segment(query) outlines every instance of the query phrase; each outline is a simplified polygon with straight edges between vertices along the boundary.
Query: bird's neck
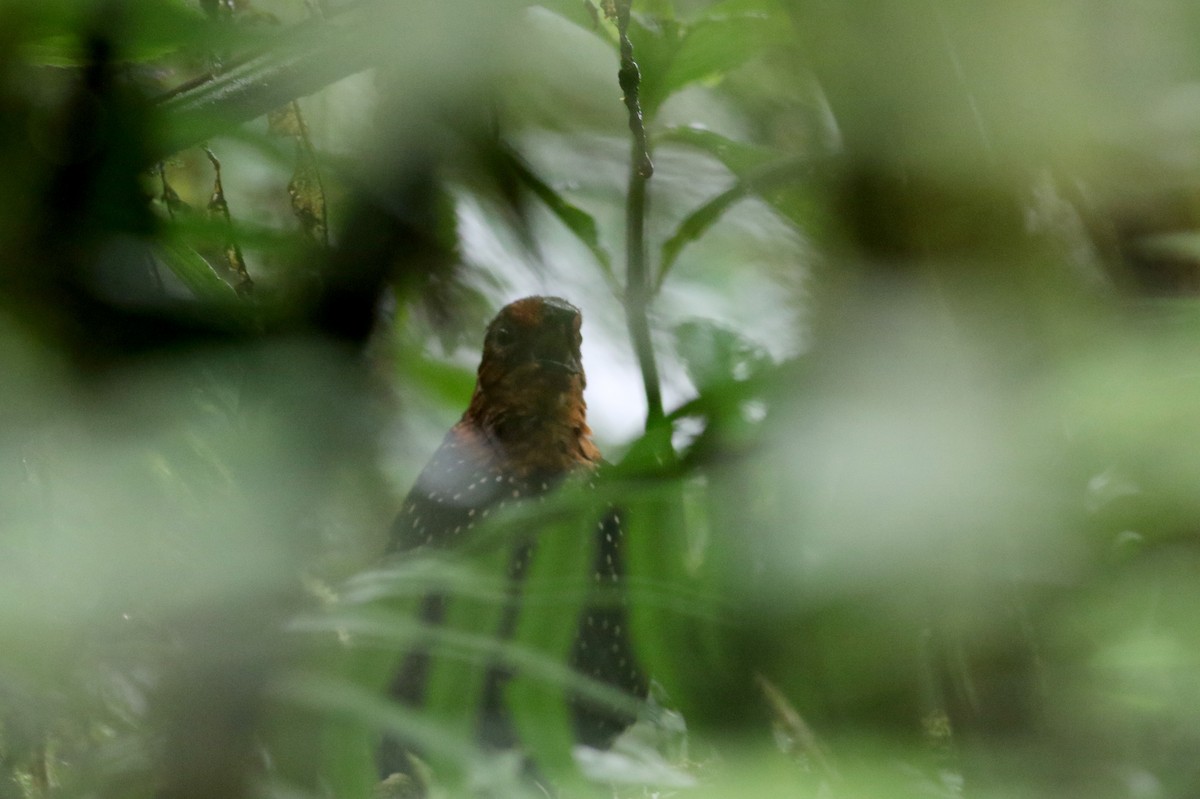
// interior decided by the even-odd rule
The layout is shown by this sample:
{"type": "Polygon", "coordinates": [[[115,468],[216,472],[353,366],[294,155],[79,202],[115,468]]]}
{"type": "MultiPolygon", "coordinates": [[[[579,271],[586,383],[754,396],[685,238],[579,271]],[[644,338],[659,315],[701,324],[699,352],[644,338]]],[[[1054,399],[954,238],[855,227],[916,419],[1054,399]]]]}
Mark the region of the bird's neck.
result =
{"type": "Polygon", "coordinates": [[[587,421],[582,379],[572,376],[565,386],[549,387],[535,384],[515,384],[477,385],[472,401],[463,418],[463,422],[472,425],[491,443],[508,468],[525,475],[567,473],[583,466],[591,466],[599,462],[599,453],[593,442],[587,421]]]}

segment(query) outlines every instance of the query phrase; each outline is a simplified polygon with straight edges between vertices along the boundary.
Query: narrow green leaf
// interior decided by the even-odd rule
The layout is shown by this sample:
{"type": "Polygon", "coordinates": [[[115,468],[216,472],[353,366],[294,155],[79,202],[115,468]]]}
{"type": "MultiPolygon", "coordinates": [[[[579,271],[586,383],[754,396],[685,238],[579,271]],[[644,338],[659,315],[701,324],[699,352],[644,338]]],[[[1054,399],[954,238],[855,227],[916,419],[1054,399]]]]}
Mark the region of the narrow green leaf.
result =
{"type": "MultiPolygon", "coordinates": [[[[567,666],[560,655],[552,656],[516,641],[500,641],[491,630],[483,633],[452,629],[445,625],[433,626],[379,607],[303,617],[290,626],[290,631],[303,636],[338,636],[349,649],[367,652],[404,650],[418,642],[435,645],[440,655],[478,667],[486,664],[510,667],[538,682],[572,691],[593,700],[628,710],[636,710],[636,703],[620,692],[604,684],[579,674],[567,666]]],[[[557,614],[565,602],[581,604],[589,592],[571,589],[560,581],[523,598],[529,604],[550,608],[557,614]]],[[[679,612],[692,615],[686,605],[677,603],[671,607],[679,612]]]]}
{"type": "Polygon", "coordinates": [[[329,84],[370,67],[380,56],[380,50],[363,44],[379,38],[370,34],[389,17],[379,12],[377,4],[370,4],[367,11],[353,15],[353,20],[339,24],[303,23],[272,35],[270,48],[231,67],[210,79],[176,92],[160,103],[170,123],[161,152],[154,155],[158,158],[205,140],[232,127],[260,116],[297,98],[314,92],[329,84]]]}
{"type": "MultiPolygon", "coordinates": [[[[686,586],[689,582],[684,569],[688,547],[683,509],[677,485],[667,484],[659,490],[649,494],[642,492],[636,501],[627,502],[624,516],[626,520],[630,579],[674,586],[686,586]]],[[[679,702],[693,691],[691,662],[696,658],[694,631],[700,626],[661,604],[636,601],[630,603],[632,632],[644,667],[666,690],[672,702],[679,702]]]]}
{"type": "Polygon", "coordinates": [[[810,176],[813,170],[812,162],[807,159],[787,159],[749,172],[745,178],[740,179],[730,188],[707,201],[685,218],[663,244],[661,250],[660,267],[656,282],[656,291],[661,288],[684,247],[704,234],[734,204],[750,194],[758,194],[774,206],[773,198],[769,194],[772,190],[796,183],[810,176]]]}
{"type": "Polygon", "coordinates": [[[780,161],[783,157],[781,153],[772,149],[735,140],[703,127],[694,125],[668,128],[655,135],[655,143],[669,142],[682,144],[702,150],[716,158],[737,176],[742,177],[771,163],[780,161]]]}
{"type": "Polygon", "coordinates": [[[702,235],[717,221],[728,208],[747,195],[748,187],[739,181],[735,186],[710,199],[686,217],[662,246],[659,271],[655,290],[660,289],[684,246],[702,235]]]}
{"type": "MultiPolygon", "coordinates": [[[[541,530],[525,581],[524,591],[552,600],[525,604],[518,621],[514,642],[566,665],[582,611],[584,595],[579,589],[587,587],[590,569],[595,557],[595,519],[602,519],[602,509],[584,500],[576,514],[547,525],[541,530]]],[[[573,737],[567,694],[561,686],[524,670],[515,678],[509,692],[514,721],[523,743],[535,753],[538,763],[551,773],[562,772],[573,767],[571,752],[573,737]]]]}
{"type": "Polygon", "coordinates": [[[592,216],[568,201],[541,178],[519,154],[507,147],[500,147],[502,156],[507,158],[511,169],[518,178],[593,254],[610,286],[619,291],[620,285],[612,269],[611,257],[600,241],[598,227],[592,216]]]}
{"type": "MultiPolygon", "coordinates": [[[[466,657],[454,644],[465,639],[487,642],[489,648],[494,647],[506,605],[506,597],[500,601],[478,601],[460,594],[447,594],[443,629],[439,631],[429,648],[432,659],[424,709],[462,741],[476,741],[480,709],[483,705],[485,680],[488,672],[497,662],[497,658],[484,652],[469,651],[466,657]]],[[[472,558],[472,566],[484,575],[505,575],[509,555],[503,547],[489,552],[477,554],[472,558]]],[[[430,764],[439,775],[455,764],[431,755],[430,764]]]]}
{"type": "Polygon", "coordinates": [[[328,717],[346,719],[376,731],[386,731],[396,733],[430,751],[455,761],[462,769],[473,758],[478,756],[477,751],[470,743],[470,738],[457,735],[424,715],[381,700],[378,696],[352,681],[316,674],[293,674],[273,685],[273,693],[279,698],[324,712],[328,717]]]}
{"type": "Polygon", "coordinates": [[[193,293],[200,300],[231,301],[236,300],[236,293],[233,288],[221,278],[207,261],[188,245],[172,238],[164,239],[162,251],[165,263],[171,270],[193,293]]]}

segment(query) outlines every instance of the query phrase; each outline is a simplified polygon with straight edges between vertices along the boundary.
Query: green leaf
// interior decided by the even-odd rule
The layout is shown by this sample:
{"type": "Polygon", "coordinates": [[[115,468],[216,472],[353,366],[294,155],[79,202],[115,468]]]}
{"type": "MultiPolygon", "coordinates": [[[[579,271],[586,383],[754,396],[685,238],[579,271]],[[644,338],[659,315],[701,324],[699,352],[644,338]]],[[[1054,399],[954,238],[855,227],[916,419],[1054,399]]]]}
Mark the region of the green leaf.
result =
{"type": "Polygon", "coordinates": [[[162,251],[165,262],[171,270],[193,293],[198,299],[225,302],[236,300],[236,293],[232,287],[222,279],[207,261],[188,245],[174,239],[169,238],[164,241],[162,251]]]}
{"type": "Polygon", "coordinates": [[[731,383],[752,380],[762,374],[774,364],[764,350],[735,331],[708,320],[692,320],[679,325],[674,332],[676,350],[683,361],[689,377],[702,392],[731,383]]]}
{"type": "MultiPolygon", "coordinates": [[[[630,492],[635,497],[625,503],[630,583],[667,586],[674,590],[692,590],[697,586],[687,573],[689,546],[681,486],[678,482],[662,483],[651,491],[630,492]]],[[[689,698],[702,690],[705,655],[700,645],[711,625],[690,614],[679,612],[666,603],[635,601],[630,603],[633,638],[644,667],[665,689],[671,701],[681,703],[684,714],[688,714],[689,698]]]]}
{"type": "MultiPolygon", "coordinates": [[[[468,737],[460,736],[421,714],[380,699],[378,695],[353,681],[317,674],[294,674],[279,682],[272,690],[277,697],[300,706],[320,711],[328,719],[346,721],[377,732],[386,731],[397,734],[413,742],[424,750],[454,762],[463,772],[470,761],[480,756],[468,737]]],[[[351,782],[373,784],[374,780],[359,774],[351,782]]],[[[373,747],[368,745],[365,749],[365,762],[370,763],[373,747]]],[[[362,770],[363,755],[355,758],[358,772],[362,770]]]]}
{"type": "Polygon", "coordinates": [[[160,106],[171,122],[161,155],[166,155],[205,140],[221,132],[262,115],[298,97],[310,94],[327,85],[371,66],[374,53],[361,46],[359,26],[307,25],[293,27],[274,36],[273,46],[265,52],[227,70],[207,81],[171,96],[160,106]]]}
{"type": "MultiPolygon", "coordinates": [[[[595,558],[594,548],[596,521],[603,517],[603,508],[585,500],[576,492],[575,498],[580,501],[575,513],[542,526],[525,581],[524,591],[542,601],[524,603],[519,619],[514,642],[565,665],[578,625],[591,566],[595,558]]],[[[571,747],[573,736],[568,702],[562,684],[554,684],[526,671],[518,674],[510,688],[509,694],[514,720],[522,742],[534,752],[540,765],[552,773],[572,769],[571,747]]]]}
{"type": "Polygon", "coordinates": [[[638,65],[641,78],[639,98],[647,120],[652,119],[658,107],[665,101],[672,91],[667,82],[670,65],[676,56],[684,30],[682,24],[675,20],[657,20],[641,14],[633,14],[630,19],[629,32],[634,58],[638,65]]]}
{"type": "Polygon", "coordinates": [[[635,17],[636,25],[630,25],[635,48],[635,57],[641,68],[643,82],[642,103],[649,114],[676,92],[694,82],[719,78],[775,45],[788,40],[790,25],[789,17],[771,0],[730,0],[706,8],[699,16],[685,24],[663,17],[648,20],[644,17],[635,17]]]}
{"type": "Polygon", "coordinates": [[[813,163],[808,159],[786,159],[759,169],[750,171],[745,178],[739,180],[730,188],[707,201],[685,218],[663,244],[661,250],[659,271],[656,282],[656,290],[661,288],[684,247],[701,236],[718,221],[728,209],[749,194],[758,194],[771,204],[776,205],[771,193],[778,188],[792,186],[813,173],[813,163]]]}
{"type": "MultiPolygon", "coordinates": [[[[435,631],[429,650],[432,660],[428,682],[425,710],[454,733],[461,740],[475,740],[487,673],[498,662],[493,653],[498,642],[496,638],[506,604],[504,600],[477,601],[463,594],[447,594],[445,617],[442,630],[435,631]],[[485,641],[487,649],[463,650],[459,648],[463,640],[485,641]]],[[[476,554],[471,560],[473,566],[479,573],[489,577],[504,574],[508,563],[508,548],[498,547],[490,551],[476,554]]],[[[455,765],[432,757],[431,765],[438,774],[455,765]]]]}
{"type": "MultiPolygon", "coordinates": [[[[577,673],[565,665],[561,657],[553,657],[515,641],[499,641],[492,630],[481,633],[452,629],[446,625],[430,626],[405,615],[395,613],[389,608],[374,607],[301,617],[289,625],[289,631],[302,635],[334,635],[346,639],[348,648],[365,651],[396,650],[424,641],[434,642],[443,656],[479,666],[485,663],[506,665],[529,675],[534,680],[570,689],[597,701],[628,709],[637,704],[616,690],[577,673]]],[[[588,592],[572,588],[560,579],[532,591],[523,592],[524,601],[536,607],[561,608],[564,596],[571,602],[581,601],[588,592]]],[[[667,606],[690,615],[697,597],[682,595],[672,599],[667,606]]],[[[498,606],[505,598],[502,592],[480,594],[470,587],[461,595],[481,597],[498,606]]],[[[711,614],[698,614],[703,618],[711,618],[711,614]]]]}
{"type": "Polygon", "coordinates": [[[660,267],[657,279],[656,289],[661,288],[684,246],[698,238],[720,219],[724,212],[748,193],[748,186],[739,181],[735,186],[712,198],[686,217],[661,247],[660,267]]]}
{"type": "Polygon", "coordinates": [[[116,63],[135,63],[160,58],[185,48],[206,49],[229,43],[227,26],[215,26],[195,9],[178,0],[132,0],[121,4],[120,12],[100,23],[84,3],[49,2],[38,8],[22,32],[27,37],[21,48],[23,58],[33,64],[63,67],[84,66],[90,60],[81,34],[95,32],[110,34],[117,47],[114,57],[116,63]]]}
{"type": "Polygon", "coordinates": [[[595,0],[540,0],[532,4],[548,10],[557,15],[596,35],[605,41],[615,46],[617,42],[614,26],[605,19],[595,0]]]}
{"type": "Polygon", "coordinates": [[[694,125],[668,128],[654,135],[654,143],[669,142],[682,144],[702,150],[716,158],[737,176],[741,177],[770,163],[779,161],[783,157],[781,153],[770,148],[738,141],[700,126],[694,125]]]}
{"type": "Polygon", "coordinates": [[[672,0],[637,0],[636,4],[639,12],[645,15],[649,15],[661,20],[675,18],[675,10],[672,0]]]}
{"type": "Polygon", "coordinates": [[[508,147],[500,147],[501,153],[517,177],[593,254],[610,286],[619,292],[620,285],[612,269],[611,256],[600,241],[598,227],[593,217],[564,198],[540,177],[520,155],[508,147]]]}
{"type": "Polygon", "coordinates": [[[422,351],[415,348],[398,351],[397,373],[404,376],[404,380],[422,391],[439,404],[448,407],[464,407],[469,400],[475,384],[476,376],[474,371],[436,358],[429,357],[422,351]]]}

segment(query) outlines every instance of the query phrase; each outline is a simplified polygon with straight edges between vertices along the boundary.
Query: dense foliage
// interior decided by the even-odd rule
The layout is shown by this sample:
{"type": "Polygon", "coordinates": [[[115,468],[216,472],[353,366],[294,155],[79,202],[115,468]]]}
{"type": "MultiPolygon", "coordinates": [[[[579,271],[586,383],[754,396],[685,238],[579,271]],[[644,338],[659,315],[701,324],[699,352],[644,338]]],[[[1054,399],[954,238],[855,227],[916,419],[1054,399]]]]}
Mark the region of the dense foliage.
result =
{"type": "Polygon", "coordinates": [[[1120,4],[922,0],[543,0],[6,0],[0,4],[0,471],[0,798],[501,795],[1190,797],[1200,792],[1200,449],[1197,291],[1200,287],[1200,10],[1181,0],[1120,4]],[[466,552],[380,561],[386,530],[416,472],[468,401],[484,322],[503,303],[529,292],[562,295],[583,308],[592,421],[610,463],[597,487],[501,515],[466,552]],[[621,507],[628,529],[633,638],[655,685],[638,721],[609,752],[572,750],[567,695],[626,701],[563,665],[589,577],[579,535],[608,501],[621,507]],[[472,732],[484,672],[499,661],[517,670],[509,698],[524,753],[481,751],[472,732]],[[533,529],[540,537],[515,635],[496,640],[506,542],[533,529]],[[418,644],[437,655],[424,708],[402,708],[384,697],[400,652],[418,644]],[[405,735],[422,753],[415,771],[378,786],[374,755],[383,732],[405,735]],[[446,625],[422,626],[413,608],[434,587],[452,597],[446,625]]]}

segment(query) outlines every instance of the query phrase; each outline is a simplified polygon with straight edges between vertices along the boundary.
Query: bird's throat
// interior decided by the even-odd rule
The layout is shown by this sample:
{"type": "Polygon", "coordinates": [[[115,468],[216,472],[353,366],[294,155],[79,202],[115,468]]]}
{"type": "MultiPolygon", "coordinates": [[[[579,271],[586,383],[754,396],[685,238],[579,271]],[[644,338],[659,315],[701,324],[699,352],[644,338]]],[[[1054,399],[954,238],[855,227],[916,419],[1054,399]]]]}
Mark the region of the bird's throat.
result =
{"type": "Polygon", "coordinates": [[[582,379],[573,376],[552,386],[535,381],[522,384],[515,381],[479,386],[463,419],[478,430],[498,450],[497,454],[509,463],[512,468],[524,473],[567,472],[600,459],[587,424],[582,379]]]}

